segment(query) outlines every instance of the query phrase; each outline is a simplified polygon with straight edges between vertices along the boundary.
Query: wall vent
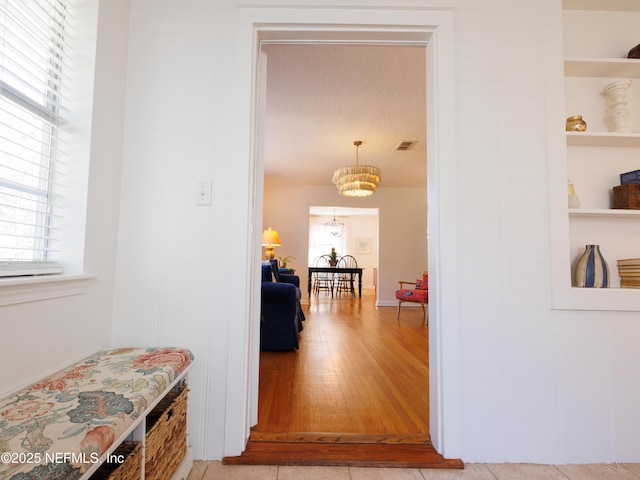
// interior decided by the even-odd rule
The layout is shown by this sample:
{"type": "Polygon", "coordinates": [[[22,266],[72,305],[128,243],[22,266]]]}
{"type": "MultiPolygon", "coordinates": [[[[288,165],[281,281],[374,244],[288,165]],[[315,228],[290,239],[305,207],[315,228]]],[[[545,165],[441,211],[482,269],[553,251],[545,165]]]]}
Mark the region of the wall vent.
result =
{"type": "Polygon", "coordinates": [[[414,141],[402,141],[396,146],[395,150],[399,151],[403,151],[408,150],[413,147],[414,144],[418,142],[414,141]]]}

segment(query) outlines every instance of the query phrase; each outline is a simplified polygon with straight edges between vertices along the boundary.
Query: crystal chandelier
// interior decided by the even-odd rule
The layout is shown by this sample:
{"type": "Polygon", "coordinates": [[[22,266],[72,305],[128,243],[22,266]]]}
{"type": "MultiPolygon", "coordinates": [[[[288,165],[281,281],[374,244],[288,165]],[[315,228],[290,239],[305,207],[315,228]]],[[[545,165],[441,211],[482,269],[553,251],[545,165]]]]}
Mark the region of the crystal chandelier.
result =
{"type": "Polygon", "coordinates": [[[381,172],[378,167],[367,165],[359,165],[358,150],[363,141],[355,140],[354,144],[356,147],[356,164],[335,170],[332,180],[341,195],[353,197],[365,197],[373,194],[381,180],[381,172]]]}

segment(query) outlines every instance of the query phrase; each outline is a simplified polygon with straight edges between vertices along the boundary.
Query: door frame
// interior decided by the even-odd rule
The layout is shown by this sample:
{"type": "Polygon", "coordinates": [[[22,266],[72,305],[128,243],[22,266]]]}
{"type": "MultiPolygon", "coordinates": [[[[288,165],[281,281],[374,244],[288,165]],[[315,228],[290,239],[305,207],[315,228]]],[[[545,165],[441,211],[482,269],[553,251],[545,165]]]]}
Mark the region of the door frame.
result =
{"type": "MultiPolygon", "coordinates": [[[[260,54],[261,41],[329,42],[409,43],[426,45],[427,67],[427,163],[428,249],[430,275],[429,384],[430,433],[433,445],[444,457],[461,458],[461,428],[459,386],[457,302],[455,297],[457,268],[456,195],[454,61],[453,8],[360,7],[286,6],[261,7],[240,5],[238,9],[238,81],[251,86],[251,112],[240,113],[240,123],[249,142],[250,208],[248,215],[248,231],[253,233],[252,250],[249,254],[251,279],[259,279],[260,237],[262,218],[264,167],[261,153],[260,104],[264,89],[259,72],[265,66],[260,54]]],[[[257,423],[259,359],[260,288],[252,288],[247,291],[249,310],[249,325],[238,325],[234,345],[229,345],[235,359],[241,360],[242,368],[230,363],[228,372],[237,379],[227,390],[227,405],[239,407],[226,411],[225,456],[237,456],[244,450],[250,434],[250,428],[257,423]],[[237,378],[240,369],[242,378],[237,378]]]]}

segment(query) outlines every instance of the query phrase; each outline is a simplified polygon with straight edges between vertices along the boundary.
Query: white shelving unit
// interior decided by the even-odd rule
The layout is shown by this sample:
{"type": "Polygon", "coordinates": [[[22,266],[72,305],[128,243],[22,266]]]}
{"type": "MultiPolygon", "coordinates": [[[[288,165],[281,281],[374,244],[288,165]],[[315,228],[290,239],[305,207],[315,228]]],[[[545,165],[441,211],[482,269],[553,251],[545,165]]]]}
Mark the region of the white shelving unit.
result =
{"type": "MultiPolygon", "coordinates": [[[[188,376],[193,363],[191,363],[173,380],[155,400],[142,411],[136,421],[118,438],[113,443],[106,452],[101,455],[99,462],[94,463],[78,480],[91,480],[92,476],[99,468],[102,464],[107,463],[106,459],[111,456],[122,443],[126,441],[130,441],[139,442],[142,447],[142,455],[140,459],[140,480],[146,480],[145,469],[147,442],[147,434],[150,428],[148,424],[148,416],[161,401],[166,396],[177,386],[188,384],[188,376]]],[[[193,465],[193,450],[188,446],[184,457],[171,477],[171,480],[186,480],[193,465]]],[[[174,453],[167,446],[164,455],[170,455],[174,453]]],[[[170,443],[167,438],[166,445],[170,443]]],[[[156,471],[156,475],[160,472],[156,471]]]]}
{"type": "Polygon", "coordinates": [[[558,175],[565,171],[574,184],[582,206],[578,209],[569,209],[566,203],[557,211],[560,237],[569,242],[569,250],[560,246],[552,253],[554,277],[552,306],[559,309],[640,311],[640,290],[619,288],[620,283],[616,259],[640,257],[640,211],[613,209],[613,186],[618,185],[620,173],[640,169],[640,59],[626,59],[626,53],[640,41],[637,27],[640,23],[640,0],[562,0],[563,16],[562,21],[564,49],[564,116],[582,115],[588,125],[587,132],[565,132],[566,168],[557,168],[558,175]],[[610,268],[611,287],[605,289],[573,288],[575,265],[586,244],[599,244],[610,268]],[[608,131],[606,123],[606,103],[601,91],[606,84],[621,79],[633,80],[628,95],[630,114],[629,125],[638,129],[638,133],[620,133],[608,131]],[[566,213],[563,221],[561,217],[563,209],[566,213]]]}
{"type": "Polygon", "coordinates": [[[569,217],[588,217],[611,218],[633,218],[637,221],[640,217],[640,210],[612,209],[569,209],[569,217]]]}
{"type": "Polygon", "coordinates": [[[640,78],[640,59],[597,58],[567,58],[564,62],[564,72],[566,77],[599,77],[606,78],[610,77],[617,78],[640,78]]]}
{"type": "Polygon", "coordinates": [[[640,135],[636,134],[625,134],[610,132],[566,132],[567,140],[567,146],[592,146],[615,147],[640,148],[640,135]]]}

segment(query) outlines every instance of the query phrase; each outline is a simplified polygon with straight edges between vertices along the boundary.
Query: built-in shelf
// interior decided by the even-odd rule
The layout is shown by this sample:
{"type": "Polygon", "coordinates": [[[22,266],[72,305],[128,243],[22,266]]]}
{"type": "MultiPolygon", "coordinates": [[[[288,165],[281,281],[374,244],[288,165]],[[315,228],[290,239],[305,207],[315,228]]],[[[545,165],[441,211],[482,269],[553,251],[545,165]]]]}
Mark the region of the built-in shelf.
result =
{"type": "Polygon", "coordinates": [[[600,132],[590,132],[566,132],[567,142],[567,146],[594,146],[617,147],[640,147],[640,133],[634,133],[600,132]]]}
{"type": "Polygon", "coordinates": [[[640,11],[640,2],[637,0],[562,0],[562,8],[568,10],[583,10],[606,11],[640,11]]]}
{"type": "MultiPolygon", "coordinates": [[[[557,309],[600,311],[640,312],[640,289],[620,288],[616,259],[634,256],[640,236],[640,210],[601,208],[566,209],[566,186],[558,181],[554,186],[554,194],[561,190],[563,194],[553,198],[565,206],[557,219],[559,225],[566,221],[569,228],[556,231],[560,238],[566,238],[568,245],[554,245],[553,287],[552,306],[557,309]],[[579,288],[572,286],[577,258],[585,243],[599,243],[605,250],[610,269],[613,288],[579,288]]],[[[565,55],[563,59],[563,94],[565,98],[565,118],[578,110],[592,117],[601,111],[603,104],[602,87],[607,83],[622,79],[632,80],[631,98],[635,101],[640,80],[640,59],[625,58],[629,49],[639,42],[636,31],[640,0],[562,0],[565,55]],[[590,37],[582,42],[583,35],[590,37]]],[[[565,173],[575,181],[572,174],[576,172],[587,205],[609,206],[611,182],[622,171],[635,169],[634,160],[640,153],[640,132],[624,133],[606,131],[606,124],[591,122],[586,132],[565,132],[566,162],[558,172],[558,179],[565,173]],[[598,162],[599,157],[606,158],[606,162],[598,162]]],[[[558,119],[553,117],[551,125],[558,125],[558,119]]]]}
{"type": "Polygon", "coordinates": [[[591,58],[585,57],[583,58],[568,58],[564,60],[564,72],[566,77],[590,77],[613,78],[640,78],[640,59],[614,58],[591,58]]]}
{"type": "Polygon", "coordinates": [[[554,302],[554,308],[574,310],[622,311],[635,312],[640,311],[640,289],[624,288],[589,288],[569,287],[558,294],[554,302]]]}
{"type": "Polygon", "coordinates": [[[620,209],[569,209],[569,217],[595,217],[618,218],[640,218],[640,210],[620,209]]]}

